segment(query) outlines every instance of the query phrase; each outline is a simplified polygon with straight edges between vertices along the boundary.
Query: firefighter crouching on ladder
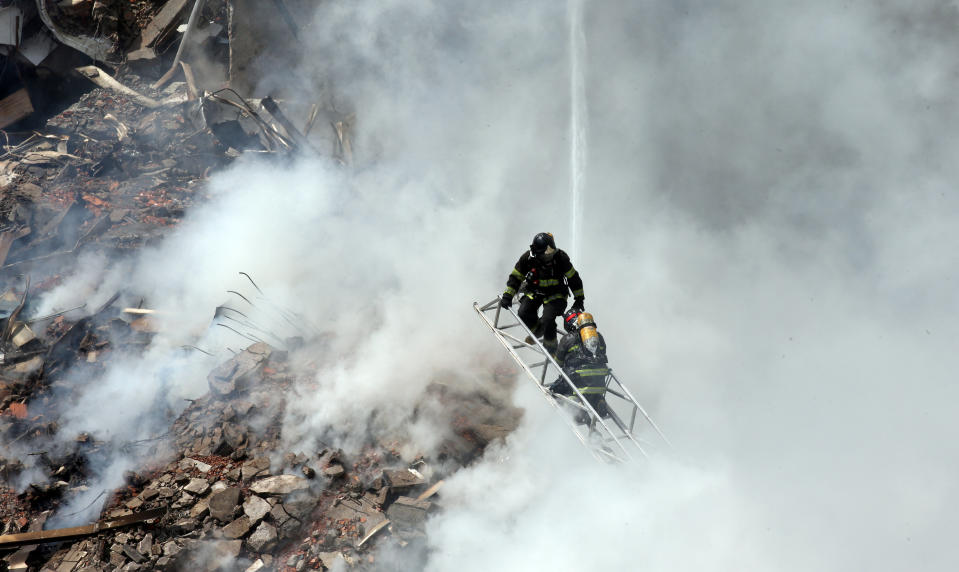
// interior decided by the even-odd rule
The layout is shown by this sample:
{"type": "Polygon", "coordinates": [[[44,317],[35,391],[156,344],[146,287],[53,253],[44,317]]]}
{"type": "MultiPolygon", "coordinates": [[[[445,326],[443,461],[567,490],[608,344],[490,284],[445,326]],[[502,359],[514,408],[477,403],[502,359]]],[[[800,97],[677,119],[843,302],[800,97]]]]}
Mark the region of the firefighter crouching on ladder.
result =
{"type": "MultiPolygon", "coordinates": [[[[572,309],[564,315],[564,327],[567,332],[559,343],[556,355],[556,361],[594,410],[602,417],[607,417],[609,413],[605,398],[606,388],[606,379],[609,372],[605,340],[598,330],[591,314],[572,309]]],[[[550,391],[562,395],[573,395],[573,390],[561,376],[549,386],[550,391]]],[[[581,410],[575,419],[579,423],[587,423],[590,417],[581,410]]]]}
{"type": "MultiPolygon", "coordinates": [[[[509,308],[521,284],[525,281],[525,288],[521,295],[520,307],[517,313],[519,317],[535,336],[542,337],[544,347],[551,353],[555,353],[557,346],[555,321],[566,309],[568,292],[572,291],[574,299],[571,309],[584,310],[584,293],[582,280],[565,251],[556,248],[552,233],[543,232],[535,236],[529,249],[522,254],[507,280],[506,289],[502,297],[501,305],[505,308],[509,308]],[[542,317],[537,321],[537,315],[541,305],[543,309],[542,317]]],[[[527,343],[532,343],[532,339],[527,339],[527,343]]]]}

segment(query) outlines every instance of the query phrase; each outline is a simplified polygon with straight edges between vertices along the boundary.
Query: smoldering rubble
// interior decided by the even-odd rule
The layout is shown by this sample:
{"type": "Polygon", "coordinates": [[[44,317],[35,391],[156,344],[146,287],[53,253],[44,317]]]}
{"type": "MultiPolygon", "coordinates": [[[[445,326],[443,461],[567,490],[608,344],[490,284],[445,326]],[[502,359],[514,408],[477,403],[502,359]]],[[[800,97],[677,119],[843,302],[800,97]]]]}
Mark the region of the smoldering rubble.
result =
{"type": "MultiPolygon", "coordinates": [[[[39,314],[40,301],[93,260],[123,261],[164,240],[194,208],[209,203],[208,180],[247,153],[282,163],[307,154],[349,171],[353,164],[352,126],[356,117],[318,101],[308,104],[257,91],[255,54],[283,55],[264,40],[271,35],[296,39],[298,2],[276,2],[266,11],[270,23],[255,27],[267,4],[241,0],[61,1],[0,3],[0,18],[17,16],[17,39],[3,39],[3,64],[19,71],[15,81],[0,75],[0,193],[0,497],[0,555],[7,570],[287,570],[377,567],[378,548],[386,546],[414,553],[425,550],[426,518],[442,509],[443,479],[478,458],[489,444],[505,437],[517,426],[522,412],[490,393],[460,390],[439,380],[428,387],[421,401],[441,404],[450,415],[434,450],[410,456],[404,434],[367,436],[353,450],[322,443],[304,450],[287,450],[282,429],[291,388],[315,384],[317,372],[302,355],[323,351],[325,331],[315,339],[251,336],[250,323],[211,307],[212,323],[237,332],[232,358],[216,360],[207,377],[207,392],[162,413],[164,430],[124,434],[68,433],[61,421],[83,394],[100,383],[112,363],[146,353],[160,327],[150,300],[139,292],[120,288],[111,296],[39,314]],[[106,466],[121,456],[127,465],[120,488],[95,489],[106,466]]],[[[494,383],[508,390],[511,370],[495,371],[494,383]]],[[[202,347],[184,346],[184,356],[206,354],[202,347]]]]}

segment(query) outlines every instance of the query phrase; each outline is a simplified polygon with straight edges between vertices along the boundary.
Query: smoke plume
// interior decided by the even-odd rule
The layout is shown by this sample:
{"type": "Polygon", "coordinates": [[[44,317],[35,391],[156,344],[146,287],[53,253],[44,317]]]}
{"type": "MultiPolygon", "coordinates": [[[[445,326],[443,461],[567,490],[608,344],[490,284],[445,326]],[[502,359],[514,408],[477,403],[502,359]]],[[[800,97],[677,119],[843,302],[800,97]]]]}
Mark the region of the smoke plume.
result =
{"type": "MultiPolygon", "coordinates": [[[[430,521],[426,569],[857,570],[952,569],[959,561],[948,534],[956,528],[956,403],[957,275],[956,115],[952,108],[959,64],[958,10],[953,2],[722,2],[586,2],[583,8],[590,133],[588,187],[583,190],[582,239],[575,264],[585,280],[586,303],[607,340],[612,366],[678,447],[675,457],[629,468],[596,466],[523,378],[514,398],[528,412],[520,429],[481,461],[453,477],[441,493],[447,510],[430,521]]],[[[286,434],[303,442],[329,432],[366,435],[370,411],[377,411],[380,432],[402,429],[425,386],[443,372],[483,367],[477,356],[501,357],[469,305],[500,294],[511,266],[536,232],[553,231],[559,248],[569,248],[569,81],[566,9],[559,2],[324,2],[318,7],[298,73],[331,84],[344,111],[356,111],[356,163],[351,171],[306,157],[290,165],[245,159],[212,180],[214,198],[159,247],[134,262],[131,288],[167,312],[163,331],[137,376],[147,393],[161,391],[157,379],[172,350],[203,335],[214,309],[247,271],[269,297],[331,336],[311,391],[301,390],[286,434]]],[[[188,361],[161,394],[172,401],[203,393],[210,360],[188,361]]],[[[121,393],[119,399],[96,399],[103,420],[134,418],[152,400],[121,393]]],[[[466,385],[481,378],[471,371],[448,377],[466,385]]],[[[76,429],[91,422],[80,402],[76,429]]],[[[103,381],[111,387],[130,377],[116,373],[103,381]]],[[[236,344],[223,337],[205,347],[236,344]]]]}

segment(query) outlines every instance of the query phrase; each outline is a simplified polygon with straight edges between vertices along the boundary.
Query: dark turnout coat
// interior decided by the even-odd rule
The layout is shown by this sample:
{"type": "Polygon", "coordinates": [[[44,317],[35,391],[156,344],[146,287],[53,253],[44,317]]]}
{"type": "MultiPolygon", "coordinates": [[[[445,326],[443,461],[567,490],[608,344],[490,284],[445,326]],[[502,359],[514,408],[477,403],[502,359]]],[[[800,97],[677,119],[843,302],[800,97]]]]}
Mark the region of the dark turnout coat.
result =
{"type": "MultiPolygon", "coordinates": [[[[605,379],[609,372],[605,341],[601,333],[597,333],[599,344],[595,355],[586,349],[578,330],[563,336],[558,345],[555,357],[557,362],[573,383],[599,415],[607,416],[607,406],[604,399],[606,391],[605,379]]],[[[561,378],[550,387],[555,392],[564,395],[570,395],[574,392],[561,378]]]]}
{"type": "Polygon", "coordinates": [[[579,274],[573,266],[567,253],[562,250],[558,250],[549,262],[544,262],[534,257],[527,251],[522,254],[508,278],[505,293],[511,296],[515,295],[524,279],[527,279],[527,293],[533,296],[542,298],[542,303],[547,304],[558,299],[566,299],[570,290],[575,298],[584,298],[583,282],[579,274]]]}

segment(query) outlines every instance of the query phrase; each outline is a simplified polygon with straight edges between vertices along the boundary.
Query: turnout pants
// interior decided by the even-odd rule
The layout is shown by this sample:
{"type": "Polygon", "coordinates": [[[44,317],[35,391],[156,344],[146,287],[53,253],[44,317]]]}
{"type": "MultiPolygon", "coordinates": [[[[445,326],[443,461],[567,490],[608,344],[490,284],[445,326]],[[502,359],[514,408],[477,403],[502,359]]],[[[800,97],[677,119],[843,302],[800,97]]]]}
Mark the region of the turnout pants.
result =
{"type": "Polygon", "coordinates": [[[562,297],[543,304],[543,296],[533,296],[523,295],[517,314],[526,326],[532,330],[534,335],[543,337],[544,345],[555,347],[557,342],[556,318],[562,315],[566,308],[566,298],[562,297]],[[541,305],[543,309],[542,317],[538,317],[538,311],[541,305]]]}

